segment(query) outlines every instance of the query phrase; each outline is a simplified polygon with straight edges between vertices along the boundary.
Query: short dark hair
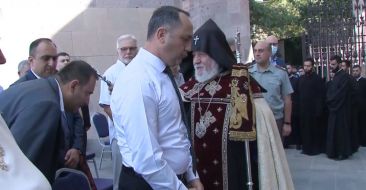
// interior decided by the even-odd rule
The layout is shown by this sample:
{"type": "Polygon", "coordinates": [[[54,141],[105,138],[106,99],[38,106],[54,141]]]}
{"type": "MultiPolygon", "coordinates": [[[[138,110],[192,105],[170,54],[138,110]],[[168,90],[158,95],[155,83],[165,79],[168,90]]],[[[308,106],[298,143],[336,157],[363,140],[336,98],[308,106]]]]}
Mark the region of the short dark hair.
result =
{"type": "Polygon", "coordinates": [[[311,62],[311,63],[313,67],[315,63],[313,58],[311,57],[309,57],[305,59],[304,62],[307,62],[305,61],[310,62],[311,62]]]}
{"type": "Polygon", "coordinates": [[[29,47],[29,56],[34,56],[36,49],[42,41],[43,42],[48,42],[52,43],[56,48],[56,46],[51,39],[47,38],[41,38],[37,39],[32,42],[31,43],[29,47]]]}
{"type": "Polygon", "coordinates": [[[359,65],[355,65],[351,68],[356,69],[354,68],[359,68],[361,71],[361,66],[359,65]]]}
{"type": "Polygon", "coordinates": [[[351,67],[351,61],[347,60],[343,60],[341,61],[345,63],[347,67],[351,67]]]}
{"type": "Polygon", "coordinates": [[[57,54],[57,58],[60,56],[66,56],[70,57],[71,56],[67,53],[65,52],[61,52],[57,54]]]}
{"type": "Polygon", "coordinates": [[[336,60],[336,61],[339,65],[342,61],[340,56],[338,55],[334,55],[332,56],[331,56],[329,60],[332,61],[332,60],[336,60]]]}
{"type": "Polygon", "coordinates": [[[190,17],[189,13],[183,10],[176,7],[170,6],[162,6],[154,11],[150,19],[148,26],[147,39],[151,39],[152,37],[159,27],[163,26],[167,26],[169,28],[173,28],[179,26],[181,23],[180,16],[179,18],[179,13],[182,13],[190,17]]]}
{"type": "Polygon", "coordinates": [[[78,80],[80,83],[80,85],[85,85],[90,79],[90,77],[94,76],[97,80],[98,78],[97,71],[87,63],[84,61],[80,60],[76,60],[71,62],[63,68],[56,74],[59,78],[61,83],[64,84],[72,80],[78,80]]]}

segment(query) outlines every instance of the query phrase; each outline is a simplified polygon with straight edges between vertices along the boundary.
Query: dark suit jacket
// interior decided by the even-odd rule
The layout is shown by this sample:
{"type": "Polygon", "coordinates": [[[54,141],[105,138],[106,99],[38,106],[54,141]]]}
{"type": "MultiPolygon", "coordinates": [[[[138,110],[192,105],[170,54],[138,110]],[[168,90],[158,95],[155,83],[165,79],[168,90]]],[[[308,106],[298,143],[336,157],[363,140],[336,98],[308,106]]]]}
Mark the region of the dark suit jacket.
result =
{"type": "Polygon", "coordinates": [[[61,121],[60,97],[58,87],[55,79],[51,78],[47,79],[42,79],[23,82],[17,85],[11,87],[0,94],[0,111],[3,117],[20,148],[23,152],[46,177],[52,183],[56,171],[64,161],[63,159],[65,152],[64,130],[65,126],[62,126],[61,121]]]}
{"type": "Polygon", "coordinates": [[[33,74],[31,70],[28,70],[24,76],[20,78],[12,84],[9,86],[13,86],[15,85],[23,82],[37,79],[37,77],[33,74]]]}
{"type": "MultiPolygon", "coordinates": [[[[74,148],[79,150],[83,153],[85,154],[86,148],[86,133],[84,129],[83,119],[81,118],[80,113],[76,112],[77,113],[66,113],[67,118],[69,127],[70,126],[75,126],[70,128],[70,133],[74,135],[66,136],[66,140],[70,146],[70,148],[74,148]]],[[[37,79],[37,77],[35,76],[31,70],[28,70],[26,74],[13,83],[11,86],[17,85],[23,82],[24,82],[37,79]]]]}

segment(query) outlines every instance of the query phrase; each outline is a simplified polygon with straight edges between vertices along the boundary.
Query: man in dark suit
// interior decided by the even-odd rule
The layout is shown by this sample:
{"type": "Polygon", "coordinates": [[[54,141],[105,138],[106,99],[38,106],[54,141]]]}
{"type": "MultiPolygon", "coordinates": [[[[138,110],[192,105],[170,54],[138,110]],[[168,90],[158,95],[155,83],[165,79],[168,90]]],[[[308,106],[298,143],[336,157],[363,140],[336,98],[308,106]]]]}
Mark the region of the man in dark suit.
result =
{"type": "Polygon", "coordinates": [[[67,118],[65,112],[72,113],[76,111],[83,105],[88,104],[90,96],[93,92],[97,78],[96,72],[90,65],[83,61],[74,61],[67,66],[52,78],[28,81],[14,86],[3,92],[0,96],[0,112],[8,125],[16,141],[23,152],[46,177],[52,183],[56,171],[59,167],[63,167],[68,164],[65,156],[72,142],[65,140],[74,135],[73,128],[67,118]]]}
{"type": "MultiPolygon", "coordinates": [[[[56,67],[57,51],[56,46],[51,39],[45,38],[40,38],[35,40],[30,44],[28,61],[30,64],[30,70],[10,86],[17,85],[23,82],[37,79],[49,77],[57,72],[56,67]]],[[[66,137],[70,145],[69,149],[66,153],[65,158],[65,167],[76,168],[79,162],[80,158],[80,151],[85,154],[86,145],[85,141],[86,135],[83,124],[83,121],[78,111],[72,113],[65,112],[65,114],[68,119],[69,125],[74,126],[72,129],[73,135],[66,137]]]]}
{"type": "Polygon", "coordinates": [[[56,65],[57,51],[56,46],[50,39],[46,38],[39,38],[31,43],[29,49],[29,54],[28,61],[30,65],[30,69],[26,74],[26,75],[17,80],[13,85],[21,82],[42,78],[46,78],[56,73],[56,65]]]}

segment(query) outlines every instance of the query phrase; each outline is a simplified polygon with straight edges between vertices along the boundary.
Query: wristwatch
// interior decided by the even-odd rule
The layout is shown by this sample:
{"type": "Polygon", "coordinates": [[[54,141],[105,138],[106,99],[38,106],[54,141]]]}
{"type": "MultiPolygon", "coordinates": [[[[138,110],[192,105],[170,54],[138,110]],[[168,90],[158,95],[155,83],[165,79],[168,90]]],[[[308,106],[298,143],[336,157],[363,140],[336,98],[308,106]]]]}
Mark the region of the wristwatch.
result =
{"type": "Polygon", "coordinates": [[[291,125],[291,122],[284,122],[284,124],[289,125],[291,125]]]}

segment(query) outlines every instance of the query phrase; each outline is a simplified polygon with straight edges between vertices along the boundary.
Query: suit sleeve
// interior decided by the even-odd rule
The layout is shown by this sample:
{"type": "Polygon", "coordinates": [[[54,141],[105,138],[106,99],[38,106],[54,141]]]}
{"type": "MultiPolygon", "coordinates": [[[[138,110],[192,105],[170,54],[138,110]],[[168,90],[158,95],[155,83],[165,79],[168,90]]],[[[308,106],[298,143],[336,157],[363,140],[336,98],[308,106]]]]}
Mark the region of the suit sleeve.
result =
{"type": "Polygon", "coordinates": [[[86,144],[85,142],[86,132],[84,128],[84,124],[80,114],[79,112],[75,112],[73,115],[73,128],[74,126],[73,132],[74,130],[73,137],[73,141],[72,148],[78,149],[79,150],[84,154],[85,154],[86,144]]]}
{"type": "Polygon", "coordinates": [[[81,107],[82,116],[84,123],[85,130],[88,130],[91,126],[90,115],[89,106],[87,105],[81,107]]]}
{"type": "Polygon", "coordinates": [[[61,114],[59,105],[54,102],[44,102],[46,101],[33,104],[27,107],[19,112],[11,125],[10,129],[16,141],[23,152],[28,158],[46,177],[51,182],[53,181],[55,172],[58,166],[58,155],[60,148],[62,145],[63,134],[62,129],[60,126],[60,116],[61,114]]]}

